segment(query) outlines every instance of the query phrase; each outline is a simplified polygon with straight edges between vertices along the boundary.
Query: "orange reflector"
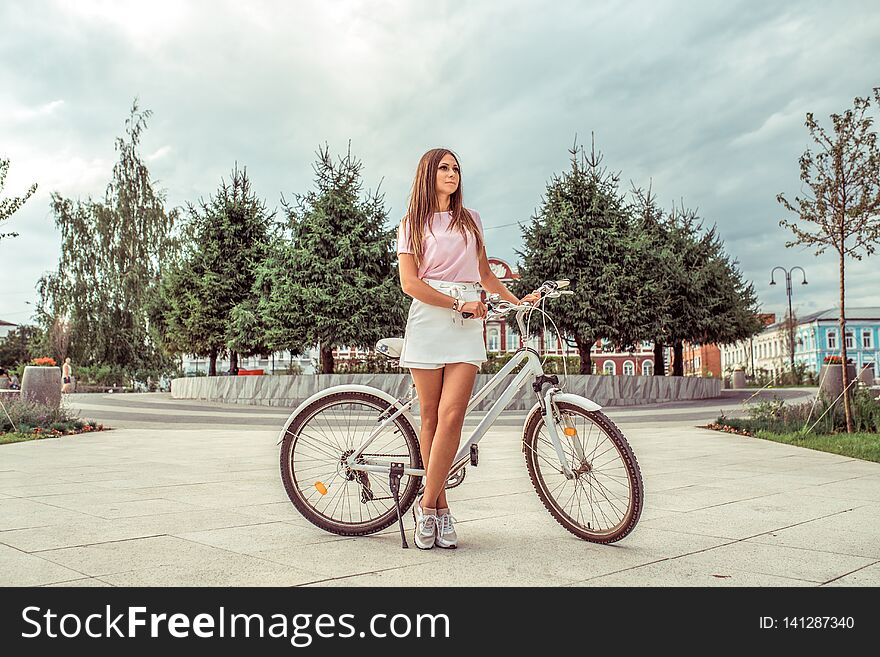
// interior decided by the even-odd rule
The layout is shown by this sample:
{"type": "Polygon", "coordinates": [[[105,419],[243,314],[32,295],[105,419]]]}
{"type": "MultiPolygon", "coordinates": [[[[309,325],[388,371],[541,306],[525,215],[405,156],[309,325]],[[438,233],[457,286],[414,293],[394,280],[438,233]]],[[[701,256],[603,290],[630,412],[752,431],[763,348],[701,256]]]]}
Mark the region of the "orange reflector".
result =
{"type": "Polygon", "coordinates": [[[565,427],[564,430],[564,434],[569,437],[578,435],[577,434],[577,430],[575,428],[571,427],[565,427]]]}
{"type": "Polygon", "coordinates": [[[321,482],[320,481],[316,481],[314,485],[315,487],[321,495],[326,495],[327,493],[327,489],[325,485],[321,482]]]}

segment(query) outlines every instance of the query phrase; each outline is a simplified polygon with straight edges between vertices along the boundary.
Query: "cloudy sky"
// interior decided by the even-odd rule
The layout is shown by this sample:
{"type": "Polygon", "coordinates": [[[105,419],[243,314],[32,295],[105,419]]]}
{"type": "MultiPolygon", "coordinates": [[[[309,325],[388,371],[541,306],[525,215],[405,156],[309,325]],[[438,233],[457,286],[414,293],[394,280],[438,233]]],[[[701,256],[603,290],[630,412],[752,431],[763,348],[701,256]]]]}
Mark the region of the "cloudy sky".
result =
{"type": "MultiPolygon", "coordinates": [[[[758,291],[765,311],[783,313],[786,286],[767,286],[773,265],[805,267],[810,285],[794,287],[795,308],[804,314],[837,304],[836,255],[784,247],[790,236],[777,222],[786,215],[774,197],[799,194],[798,157],[811,144],[803,120],[809,110],[825,121],[880,84],[880,6],[875,2],[587,2],[582,0],[433,2],[395,0],[264,2],[161,2],[5,0],[0,9],[0,157],[12,160],[3,196],[20,195],[35,181],[39,192],[0,229],[19,231],[21,237],[0,241],[0,319],[20,323],[30,318],[38,276],[57,266],[61,243],[48,202],[51,191],[70,197],[102,197],[116,158],[113,146],[135,96],[153,112],[142,150],[171,207],[209,196],[237,161],[246,166],[258,193],[276,208],[281,197],[310,188],[316,149],[326,141],[335,155],[348,148],[363,161],[366,189],[384,191],[390,227],[400,221],[418,157],[432,146],[451,147],[461,158],[465,204],[481,211],[490,254],[514,262],[521,235],[515,224],[533,215],[550,176],[566,169],[572,142],[589,143],[591,131],[610,168],[621,172],[624,183],[651,184],[663,207],[682,200],[719,228],[729,250],[758,291]]],[[[880,306],[877,256],[847,265],[849,306],[880,306]]]]}

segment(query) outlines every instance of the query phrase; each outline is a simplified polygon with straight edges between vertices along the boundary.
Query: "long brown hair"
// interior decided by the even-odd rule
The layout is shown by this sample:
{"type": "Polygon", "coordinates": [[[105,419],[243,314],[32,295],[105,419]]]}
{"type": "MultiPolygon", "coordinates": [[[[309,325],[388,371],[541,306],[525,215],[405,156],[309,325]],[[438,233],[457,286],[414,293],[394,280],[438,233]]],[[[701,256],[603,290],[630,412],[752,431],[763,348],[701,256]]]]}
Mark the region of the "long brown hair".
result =
{"type": "Polygon", "coordinates": [[[450,197],[451,229],[460,231],[466,238],[469,231],[476,239],[477,254],[481,253],[484,245],[482,237],[473,217],[462,205],[462,183],[461,168],[456,155],[450,149],[436,148],[428,151],[420,159],[412,186],[407,212],[402,221],[408,222],[411,244],[407,245],[413,249],[416,267],[419,268],[424,252],[423,244],[425,233],[431,228],[434,213],[440,211],[436,190],[436,178],[440,162],[446,154],[452,155],[459,167],[459,183],[456,190],[450,197]]]}

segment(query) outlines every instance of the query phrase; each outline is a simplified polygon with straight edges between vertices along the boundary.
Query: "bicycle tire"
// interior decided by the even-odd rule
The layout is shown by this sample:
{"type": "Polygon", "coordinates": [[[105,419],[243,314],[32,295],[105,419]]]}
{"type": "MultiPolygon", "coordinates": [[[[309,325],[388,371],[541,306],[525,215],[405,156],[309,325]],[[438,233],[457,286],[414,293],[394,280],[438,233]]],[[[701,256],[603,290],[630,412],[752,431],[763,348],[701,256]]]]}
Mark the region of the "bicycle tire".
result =
{"type": "MultiPolygon", "coordinates": [[[[302,465],[298,476],[295,465],[297,448],[303,446],[302,453],[310,440],[320,458],[309,459],[313,461],[324,461],[323,465],[311,466],[307,468],[329,468],[331,463],[341,477],[343,481],[334,483],[334,488],[347,489],[349,483],[354,482],[364,509],[370,510],[371,506],[360,497],[364,492],[364,481],[353,472],[347,470],[342,462],[344,452],[355,449],[361,442],[348,441],[342,450],[342,432],[348,440],[353,433],[349,414],[349,424],[331,440],[320,442],[313,433],[319,431],[322,421],[329,429],[333,426],[329,418],[320,416],[334,407],[346,404],[359,405],[371,410],[370,426],[374,426],[380,416],[392,406],[386,399],[370,393],[358,391],[344,391],[319,398],[305,408],[290,422],[283,439],[280,454],[280,463],[282,479],[287,495],[297,509],[308,521],[322,529],[339,535],[356,536],[375,533],[397,522],[397,512],[390,489],[389,474],[367,473],[367,488],[371,489],[374,484],[385,485],[388,494],[380,499],[387,501],[384,509],[374,508],[377,512],[369,517],[358,522],[345,521],[321,511],[311,499],[317,486],[311,473],[302,465]]],[[[417,435],[410,422],[404,415],[399,415],[391,426],[394,434],[400,434],[399,460],[415,468],[421,468],[422,464],[417,435]]],[[[400,483],[399,496],[400,512],[402,517],[415,500],[422,476],[403,475],[400,483]]],[[[325,487],[326,493],[319,493],[318,502],[330,491],[325,487]]],[[[344,494],[352,510],[348,489],[344,494]]],[[[380,435],[373,444],[382,440],[380,435]]]]}
{"type": "MultiPolygon", "coordinates": [[[[568,482],[562,474],[558,459],[547,436],[541,442],[542,429],[546,432],[539,405],[529,416],[524,427],[523,446],[527,467],[533,486],[546,509],[568,531],[586,541],[605,544],[621,540],[634,529],[640,517],[644,501],[644,491],[642,478],[636,458],[624,435],[608,416],[600,411],[592,411],[570,402],[555,402],[561,413],[583,417],[600,430],[605,438],[612,444],[621,464],[608,470],[623,469],[626,473],[627,488],[629,497],[626,510],[612,527],[601,529],[593,526],[599,518],[595,514],[596,505],[600,510],[600,515],[605,516],[601,501],[586,495],[590,510],[591,521],[580,521],[583,510],[578,486],[581,479],[587,480],[592,492],[593,488],[589,475],[596,480],[596,488],[607,503],[606,507],[617,508],[607,497],[605,484],[610,485],[614,477],[608,474],[604,484],[598,480],[595,459],[578,463],[574,450],[570,448],[566,453],[573,471],[578,470],[570,499],[578,496],[577,516],[565,510],[554,492],[568,482]],[[551,472],[561,483],[547,481],[551,472]],[[550,450],[549,456],[541,455],[541,448],[550,450]]],[[[579,432],[577,436],[579,441],[585,432],[579,432]]],[[[562,438],[564,452],[566,438],[563,434],[562,438]]],[[[611,448],[606,448],[599,456],[608,452],[611,448]]],[[[581,491],[586,492],[581,483],[581,491]]],[[[598,442],[593,454],[599,446],[598,442]]]]}

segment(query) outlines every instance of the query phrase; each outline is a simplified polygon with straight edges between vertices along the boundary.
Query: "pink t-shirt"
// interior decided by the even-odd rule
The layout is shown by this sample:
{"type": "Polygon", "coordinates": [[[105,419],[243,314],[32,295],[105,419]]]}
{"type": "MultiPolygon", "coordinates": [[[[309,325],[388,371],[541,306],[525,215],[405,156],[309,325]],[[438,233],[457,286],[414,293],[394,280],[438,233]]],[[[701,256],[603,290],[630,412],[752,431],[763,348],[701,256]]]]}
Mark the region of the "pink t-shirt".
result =
{"type": "MultiPolygon", "coordinates": [[[[457,230],[450,230],[451,212],[434,213],[433,224],[425,233],[423,247],[423,257],[419,267],[418,277],[454,282],[479,282],[481,278],[479,270],[479,257],[474,236],[468,231],[466,237],[457,230]]],[[[397,253],[414,253],[409,244],[410,231],[407,224],[403,220],[398,228],[397,253]]],[[[473,217],[482,237],[483,227],[479,213],[472,209],[468,209],[473,217]]]]}

